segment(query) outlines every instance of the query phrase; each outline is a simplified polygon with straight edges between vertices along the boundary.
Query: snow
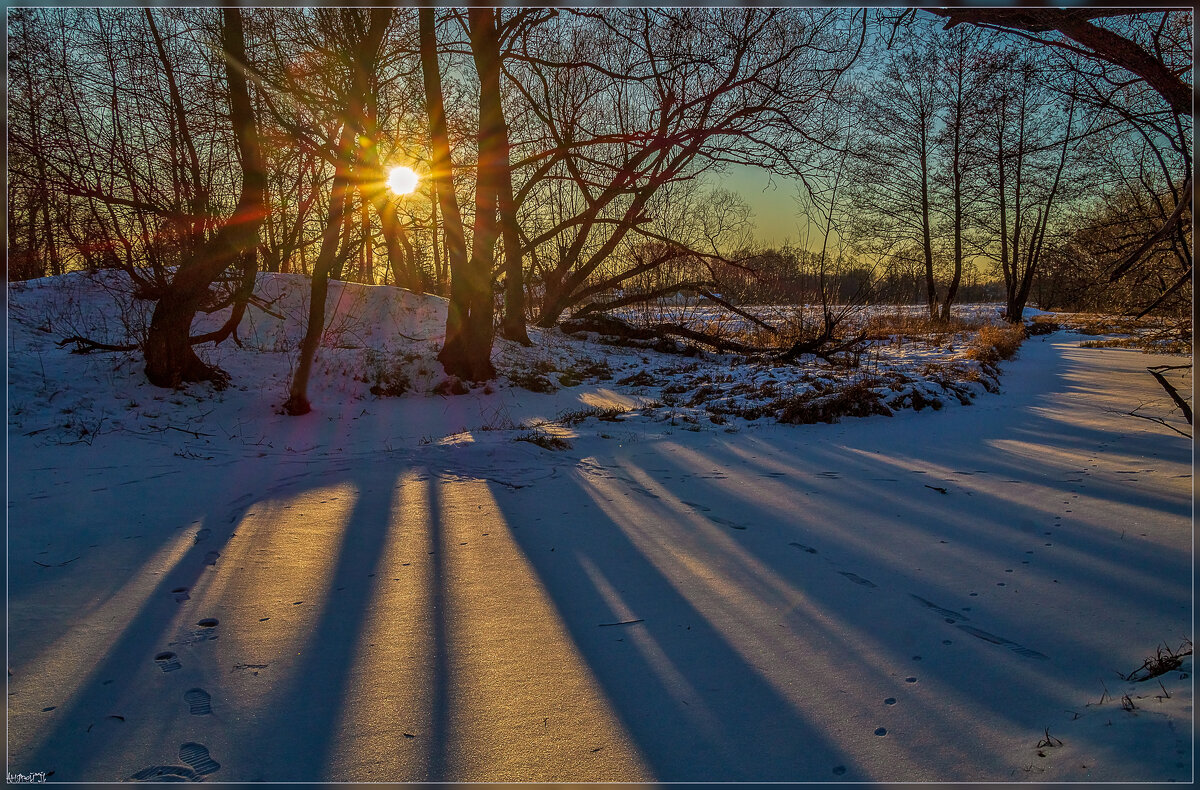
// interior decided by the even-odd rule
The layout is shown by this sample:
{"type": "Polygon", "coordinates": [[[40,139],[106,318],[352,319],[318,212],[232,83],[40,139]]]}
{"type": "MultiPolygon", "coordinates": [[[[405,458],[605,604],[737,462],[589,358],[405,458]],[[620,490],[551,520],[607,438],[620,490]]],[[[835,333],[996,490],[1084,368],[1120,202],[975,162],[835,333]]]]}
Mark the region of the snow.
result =
{"type": "Polygon", "coordinates": [[[599,780],[970,781],[1189,781],[1193,774],[1192,658],[1153,681],[1122,681],[1161,645],[1177,649],[1192,633],[1191,441],[1127,411],[1165,401],[1137,351],[1084,348],[1067,332],[1029,339],[1003,371],[998,395],[974,384],[968,407],[923,373],[931,363],[967,365],[960,342],[878,348],[872,376],[904,375],[903,390],[940,394],[948,408],[800,426],[730,415],[715,423],[705,401],[687,405],[701,378],[799,392],[839,373],[815,362],[776,371],[715,354],[687,358],[533,331],[533,348],[498,341],[494,359],[504,378],[460,396],[434,395],[444,302],[392,289],[333,284],[330,328],[313,377],[314,413],[296,419],[280,415],[307,293],[301,278],[263,276],[258,292],[281,319],[252,307],[240,339],[202,352],[232,374],[232,387],[159,390],[145,383],[135,353],[74,355],[54,342],[78,330],[117,343],[141,319],[117,280],[76,275],[9,287],[9,772],[51,772],[51,781],[203,778],[209,781],[599,780]],[[370,387],[403,379],[404,396],[376,398],[370,387]],[[511,383],[542,375],[554,390],[534,393],[511,383]],[[527,439],[562,437],[567,449],[550,450],[527,439]],[[618,383],[647,370],[657,384],[618,383]]]}

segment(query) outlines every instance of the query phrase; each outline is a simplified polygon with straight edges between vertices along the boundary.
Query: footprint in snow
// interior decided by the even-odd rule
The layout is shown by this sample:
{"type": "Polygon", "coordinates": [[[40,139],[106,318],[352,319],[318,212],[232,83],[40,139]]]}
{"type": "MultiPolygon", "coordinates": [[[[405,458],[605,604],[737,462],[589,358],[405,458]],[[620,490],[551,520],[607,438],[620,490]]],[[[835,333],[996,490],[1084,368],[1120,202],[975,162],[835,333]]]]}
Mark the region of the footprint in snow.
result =
{"type": "Polygon", "coordinates": [[[956,622],[960,620],[970,620],[967,616],[940,606],[922,597],[915,594],[910,594],[911,597],[927,608],[943,616],[947,622],[956,622]]]}
{"type": "Polygon", "coordinates": [[[220,553],[216,551],[210,551],[205,554],[204,561],[205,565],[210,565],[215,566],[217,560],[220,556],[220,553]]]}
{"type": "Polygon", "coordinates": [[[211,758],[208,748],[202,744],[194,742],[188,742],[180,746],[179,753],[179,758],[194,770],[197,775],[203,776],[218,771],[221,765],[211,758]]]}
{"type": "Polygon", "coordinates": [[[974,636],[990,643],[1005,647],[1022,656],[1047,661],[1049,657],[1035,650],[1024,647],[1010,640],[970,626],[959,624],[957,627],[974,636]]]}
{"type": "Polygon", "coordinates": [[[175,602],[180,603],[191,598],[188,593],[188,587],[178,587],[171,590],[171,594],[173,595],[175,602]]]}
{"type": "Polygon", "coordinates": [[[182,638],[177,641],[168,643],[169,646],[182,645],[189,645],[211,640],[215,640],[220,636],[215,627],[220,623],[216,618],[205,618],[197,622],[198,629],[187,632],[182,638]]]}
{"type": "Polygon", "coordinates": [[[723,518],[710,516],[710,519],[715,522],[736,530],[747,530],[746,526],[738,524],[737,523],[723,518]]]}
{"type": "Polygon", "coordinates": [[[163,672],[169,672],[181,669],[181,664],[175,653],[169,651],[165,651],[156,655],[154,659],[155,663],[159,665],[163,672]]]}
{"type": "Polygon", "coordinates": [[[190,715],[208,715],[212,713],[211,701],[211,697],[204,689],[198,688],[193,688],[184,693],[183,697],[189,706],[190,715]]]}
{"type": "Polygon", "coordinates": [[[869,580],[849,571],[839,571],[839,574],[845,577],[849,580],[859,585],[869,588],[877,588],[877,585],[869,580]]]}
{"type": "Polygon", "coordinates": [[[817,549],[797,542],[790,542],[789,545],[796,547],[807,553],[814,554],[818,553],[817,549]]]}
{"type": "Polygon", "coordinates": [[[211,528],[202,528],[195,533],[194,540],[194,545],[200,543],[208,538],[211,534],[211,528]]]}
{"type": "Polygon", "coordinates": [[[102,732],[109,734],[120,728],[127,721],[123,715],[111,714],[99,720],[88,725],[85,733],[102,732]]]}
{"type": "Polygon", "coordinates": [[[130,781],[163,783],[168,782],[178,782],[195,781],[199,778],[195,771],[185,766],[175,765],[160,765],[146,768],[129,777],[130,781]]]}

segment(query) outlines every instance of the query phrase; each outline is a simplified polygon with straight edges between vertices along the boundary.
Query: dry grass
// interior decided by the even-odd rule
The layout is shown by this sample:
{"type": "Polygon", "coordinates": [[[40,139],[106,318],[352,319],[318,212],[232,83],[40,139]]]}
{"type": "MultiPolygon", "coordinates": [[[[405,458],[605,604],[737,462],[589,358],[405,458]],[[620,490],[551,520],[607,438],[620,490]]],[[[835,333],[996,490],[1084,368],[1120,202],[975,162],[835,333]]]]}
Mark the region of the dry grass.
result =
{"type": "Polygon", "coordinates": [[[570,449],[572,445],[565,439],[547,432],[540,427],[535,426],[528,432],[515,437],[513,441],[526,442],[534,444],[548,450],[554,451],[570,449]]]}
{"type": "Polygon", "coordinates": [[[1060,324],[1056,319],[1043,315],[1038,315],[1033,318],[1031,323],[1027,324],[1027,331],[1029,336],[1048,335],[1062,328],[1060,324]]]}
{"type": "Polygon", "coordinates": [[[974,332],[987,324],[982,320],[969,320],[952,316],[948,321],[935,320],[927,315],[907,313],[873,315],[867,321],[864,328],[868,340],[887,340],[897,337],[915,340],[929,341],[939,345],[959,334],[974,332]]]}
{"type": "Polygon", "coordinates": [[[1141,682],[1180,668],[1184,658],[1193,654],[1193,646],[1190,640],[1185,639],[1178,649],[1173,650],[1165,645],[1160,645],[1156,650],[1156,654],[1145,659],[1142,666],[1122,677],[1125,681],[1141,682]]]}
{"type": "Polygon", "coordinates": [[[1043,323],[1051,324],[1056,328],[1066,328],[1079,334],[1090,336],[1123,336],[1084,341],[1079,345],[1086,348],[1122,348],[1139,350],[1149,353],[1190,354],[1193,343],[1192,322],[1185,317],[1156,315],[1137,318],[1131,316],[1090,313],[1059,313],[1051,317],[1037,316],[1029,333],[1036,334],[1043,323]]]}
{"type": "Polygon", "coordinates": [[[616,422],[624,414],[632,410],[621,406],[587,406],[580,409],[561,412],[556,421],[564,425],[572,426],[577,425],[592,417],[604,421],[616,422]]]}
{"type": "Polygon", "coordinates": [[[791,424],[836,423],[844,416],[864,417],[876,414],[891,416],[892,412],[883,402],[882,396],[874,389],[883,383],[878,380],[863,378],[829,392],[810,391],[772,404],[776,409],[782,407],[777,421],[791,424]]]}
{"type": "Polygon", "coordinates": [[[988,364],[994,364],[999,361],[1011,358],[1016,352],[1027,335],[1024,325],[1015,324],[999,326],[990,324],[981,326],[966,353],[966,357],[988,364]]]}
{"type": "Polygon", "coordinates": [[[1182,330],[1190,331],[1191,325],[1187,318],[1165,315],[1152,315],[1139,318],[1128,315],[1117,315],[1093,313],[1055,314],[1055,319],[1069,328],[1081,334],[1094,335],[1117,334],[1135,334],[1159,330],[1163,331],[1182,330]]]}
{"type": "Polygon", "coordinates": [[[1140,350],[1149,353],[1187,355],[1191,353],[1191,342],[1177,339],[1168,339],[1160,340],[1142,336],[1105,340],[1098,340],[1084,341],[1079,346],[1083,348],[1119,348],[1140,350]]]}

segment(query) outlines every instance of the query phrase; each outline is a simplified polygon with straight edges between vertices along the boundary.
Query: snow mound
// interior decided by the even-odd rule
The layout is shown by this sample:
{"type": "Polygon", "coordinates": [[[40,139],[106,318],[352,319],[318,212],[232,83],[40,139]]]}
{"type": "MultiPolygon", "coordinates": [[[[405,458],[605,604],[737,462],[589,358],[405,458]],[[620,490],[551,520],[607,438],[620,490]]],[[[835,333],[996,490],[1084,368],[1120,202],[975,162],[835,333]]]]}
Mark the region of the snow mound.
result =
{"type": "MultiPolygon", "coordinates": [[[[792,365],[686,348],[683,354],[614,345],[597,336],[578,337],[530,327],[531,347],[496,338],[493,352],[498,380],[471,386],[461,403],[444,397],[459,388],[447,379],[436,357],[444,338],[447,300],[398,288],[331,281],[328,291],[326,328],[315,361],[309,397],[318,413],[343,419],[379,408],[398,410],[388,435],[435,439],[480,427],[506,430],[594,416],[678,422],[693,430],[738,430],[757,420],[820,421],[971,402],[980,392],[997,389],[996,371],[967,357],[968,335],[933,344],[898,338],[870,345],[855,368],[837,367],[812,357],[792,365]],[[860,402],[847,402],[844,389],[851,388],[860,402]]],[[[234,339],[196,348],[201,357],[231,374],[232,388],[222,393],[202,384],[171,393],[146,385],[138,351],[80,353],[63,339],[78,336],[113,345],[135,345],[147,327],[154,303],[138,298],[125,272],[100,270],[9,285],[10,430],[58,442],[92,442],[97,434],[122,429],[151,433],[165,430],[212,434],[212,425],[202,429],[214,402],[236,425],[276,411],[287,396],[308,314],[309,281],[301,275],[262,273],[234,339]]],[[[229,315],[227,309],[197,316],[194,332],[217,329],[229,315]]]]}

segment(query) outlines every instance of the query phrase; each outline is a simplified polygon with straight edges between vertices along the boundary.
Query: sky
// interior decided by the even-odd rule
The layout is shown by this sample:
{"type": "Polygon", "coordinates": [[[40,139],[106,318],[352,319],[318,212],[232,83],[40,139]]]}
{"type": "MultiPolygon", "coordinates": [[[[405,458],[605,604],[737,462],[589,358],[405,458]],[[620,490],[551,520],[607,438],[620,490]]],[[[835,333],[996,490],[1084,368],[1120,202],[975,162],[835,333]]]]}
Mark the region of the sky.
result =
{"type": "Polygon", "coordinates": [[[752,209],[756,227],[756,236],[763,245],[778,247],[789,241],[796,243],[800,238],[803,219],[800,215],[796,200],[797,182],[793,179],[773,175],[762,169],[739,165],[731,165],[726,173],[720,177],[719,186],[739,193],[752,209]]]}

